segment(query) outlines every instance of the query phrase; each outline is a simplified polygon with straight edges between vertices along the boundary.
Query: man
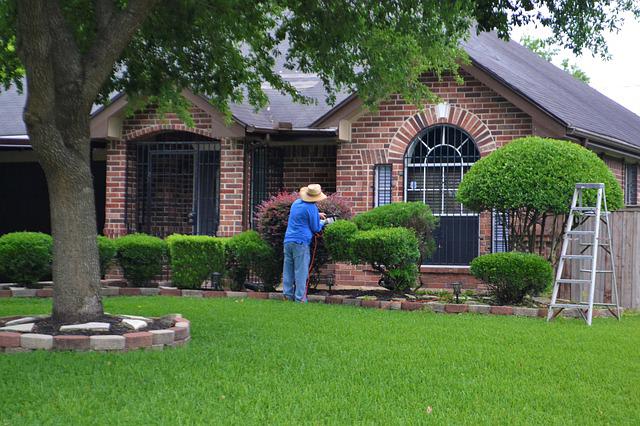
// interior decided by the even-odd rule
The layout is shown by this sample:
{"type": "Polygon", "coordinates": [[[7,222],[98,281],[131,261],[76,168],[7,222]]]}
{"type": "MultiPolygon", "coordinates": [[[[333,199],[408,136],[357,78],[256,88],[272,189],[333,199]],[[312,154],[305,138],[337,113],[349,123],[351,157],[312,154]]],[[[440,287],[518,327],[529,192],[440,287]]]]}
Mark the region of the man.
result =
{"type": "Polygon", "coordinates": [[[289,216],[287,229],[285,234],[284,245],[283,288],[284,297],[288,300],[294,300],[302,303],[306,303],[306,285],[309,272],[310,254],[310,246],[314,234],[322,230],[326,217],[325,213],[320,213],[316,205],[317,202],[326,199],[326,195],[322,191],[321,186],[317,184],[311,184],[300,189],[300,197],[292,204],[289,216]]]}

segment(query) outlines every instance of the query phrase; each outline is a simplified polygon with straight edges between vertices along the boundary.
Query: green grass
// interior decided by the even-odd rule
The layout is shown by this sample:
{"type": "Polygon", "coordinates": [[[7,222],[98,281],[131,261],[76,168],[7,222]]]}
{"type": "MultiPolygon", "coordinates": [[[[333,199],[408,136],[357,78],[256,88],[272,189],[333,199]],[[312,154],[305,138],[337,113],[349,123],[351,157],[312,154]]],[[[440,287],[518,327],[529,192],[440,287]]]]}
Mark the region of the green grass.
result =
{"type": "MultiPolygon", "coordinates": [[[[640,420],[640,316],[623,317],[623,321],[596,318],[591,329],[578,320],[560,320],[549,325],[541,319],[368,310],[350,307],[309,304],[305,306],[272,301],[142,297],[105,299],[107,312],[152,315],[179,312],[192,321],[192,340],[187,347],[159,352],[105,353],[54,353],[0,354],[0,424],[355,424],[409,424],[422,423],[453,424],[638,424],[640,420]]],[[[1,299],[0,316],[47,312],[51,306],[47,300],[1,299]]]]}

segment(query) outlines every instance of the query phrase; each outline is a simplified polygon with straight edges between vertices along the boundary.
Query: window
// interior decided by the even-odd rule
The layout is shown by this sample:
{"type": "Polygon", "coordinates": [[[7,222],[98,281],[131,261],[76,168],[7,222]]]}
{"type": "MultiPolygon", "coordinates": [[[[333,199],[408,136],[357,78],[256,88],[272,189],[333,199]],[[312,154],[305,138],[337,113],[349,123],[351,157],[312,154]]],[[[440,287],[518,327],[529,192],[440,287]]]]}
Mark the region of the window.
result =
{"type": "Polygon", "coordinates": [[[509,217],[505,214],[499,212],[495,211],[492,214],[492,253],[504,252],[508,251],[508,237],[509,217]]]}
{"type": "Polygon", "coordinates": [[[405,156],[405,201],[421,201],[429,205],[434,215],[439,217],[440,224],[435,234],[437,248],[429,263],[435,265],[467,265],[478,255],[479,243],[479,220],[477,214],[467,209],[455,199],[458,187],[464,175],[480,157],[478,149],[469,134],[458,128],[448,125],[437,125],[422,130],[410,144],[405,156]]]}
{"type": "Polygon", "coordinates": [[[380,164],[374,166],[375,181],[374,198],[374,207],[390,204],[392,195],[392,165],[388,164],[380,164]]]}
{"type": "Polygon", "coordinates": [[[625,181],[625,203],[628,205],[637,205],[638,203],[637,196],[638,164],[630,164],[626,166],[625,181]]]}

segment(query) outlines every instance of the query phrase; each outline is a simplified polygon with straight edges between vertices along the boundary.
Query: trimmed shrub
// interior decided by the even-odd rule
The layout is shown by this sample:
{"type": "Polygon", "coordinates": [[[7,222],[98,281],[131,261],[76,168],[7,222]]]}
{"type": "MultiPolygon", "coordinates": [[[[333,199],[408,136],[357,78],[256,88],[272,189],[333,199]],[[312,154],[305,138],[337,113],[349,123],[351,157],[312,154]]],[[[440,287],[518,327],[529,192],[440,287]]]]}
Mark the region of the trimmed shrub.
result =
{"type": "Polygon", "coordinates": [[[332,259],[339,262],[348,262],[352,260],[354,256],[353,251],[353,239],[358,231],[356,224],[352,221],[343,220],[339,220],[326,226],[324,232],[324,242],[327,250],[330,254],[332,259]]]}
{"type": "Polygon", "coordinates": [[[421,256],[417,263],[421,264],[432,255],[435,250],[435,241],[433,237],[433,232],[438,224],[438,219],[434,217],[429,206],[421,202],[399,202],[377,207],[355,216],[354,221],[357,226],[360,230],[368,230],[378,228],[401,227],[413,230],[418,240],[420,253],[421,256]]]}
{"type": "Polygon", "coordinates": [[[525,297],[540,294],[549,288],[553,281],[553,269],[550,263],[542,257],[534,254],[514,252],[496,253],[480,256],[472,261],[470,270],[473,275],[486,283],[497,304],[521,304],[525,297]]]}
{"type": "Polygon", "coordinates": [[[127,235],[116,239],[117,253],[117,258],[120,264],[123,269],[125,278],[131,283],[136,286],[145,286],[149,285],[151,279],[162,272],[162,267],[166,251],[166,244],[162,239],[141,233],[127,235]]]}
{"type": "Polygon", "coordinates": [[[51,270],[53,243],[51,236],[43,233],[33,232],[16,232],[6,234],[0,237],[0,274],[11,282],[27,285],[32,285],[51,274],[51,270]]]}
{"type": "Polygon", "coordinates": [[[201,288],[202,282],[210,278],[212,272],[217,272],[224,273],[225,269],[225,251],[226,239],[200,235],[186,235],[174,234],[167,237],[166,240],[170,260],[172,281],[178,288],[193,289],[201,288]]]}
{"type": "Polygon", "coordinates": [[[417,263],[420,258],[418,241],[413,231],[405,228],[379,228],[366,231],[360,231],[354,234],[352,240],[352,263],[368,263],[375,270],[381,273],[380,285],[393,291],[405,291],[415,286],[418,273],[417,263]]]}
{"type": "MultiPolygon", "coordinates": [[[[477,211],[495,211],[501,214],[509,225],[508,249],[532,253],[547,254],[553,262],[561,235],[561,225],[568,212],[576,183],[605,183],[608,209],[613,211],[623,207],[623,193],[620,185],[611,171],[596,154],[572,142],[535,137],[527,137],[515,140],[475,163],[465,175],[459,187],[457,199],[470,209],[477,211]]],[[[585,202],[595,203],[595,192],[586,195],[585,202]]]]}
{"type": "Polygon", "coordinates": [[[111,264],[117,253],[117,249],[115,240],[109,238],[104,236],[99,235],[97,238],[97,243],[99,252],[100,272],[101,277],[103,277],[111,264]]]}
{"type": "MultiPolygon", "coordinates": [[[[281,271],[283,260],[283,242],[286,231],[291,204],[298,198],[298,193],[280,193],[259,205],[255,217],[256,229],[264,241],[272,247],[274,255],[273,260],[274,268],[281,271]]],[[[350,219],[352,215],[351,207],[345,199],[333,193],[322,201],[317,203],[319,211],[340,219],[350,219]]],[[[329,262],[329,253],[325,247],[324,240],[322,234],[317,240],[313,269],[317,273],[322,266],[329,262]]]]}
{"type": "Polygon", "coordinates": [[[265,291],[274,291],[278,284],[282,269],[282,264],[274,262],[275,254],[272,247],[268,243],[264,241],[256,231],[250,230],[236,235],[228,240],[227,245],[227,268],[230,274],[232,281],[232,287],[235,291],[243,289],[249,273],[252,271],[262,280],[265,291]]]}

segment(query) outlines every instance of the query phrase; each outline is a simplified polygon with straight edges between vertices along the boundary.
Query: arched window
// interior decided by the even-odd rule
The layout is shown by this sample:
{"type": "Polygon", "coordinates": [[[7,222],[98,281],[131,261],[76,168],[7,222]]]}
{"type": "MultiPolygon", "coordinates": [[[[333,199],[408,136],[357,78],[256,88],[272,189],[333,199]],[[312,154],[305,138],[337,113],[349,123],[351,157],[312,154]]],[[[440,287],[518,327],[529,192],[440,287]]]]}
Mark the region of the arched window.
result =
{"type": "Polygon", "coordinates": [[[409,146],[405,158],[405,201],[421,201],[429,205],[435,215],[440,217],[440,224],[436,237],[438,247],[428,264],[447,265],[467,265],[478,253],[478,216],[456,201],[458,187],[464,175],[480,157],[476,144],[468,133],[456,127],[448,125],[437,125],[426,128],[417,135],[409,146]]]}

